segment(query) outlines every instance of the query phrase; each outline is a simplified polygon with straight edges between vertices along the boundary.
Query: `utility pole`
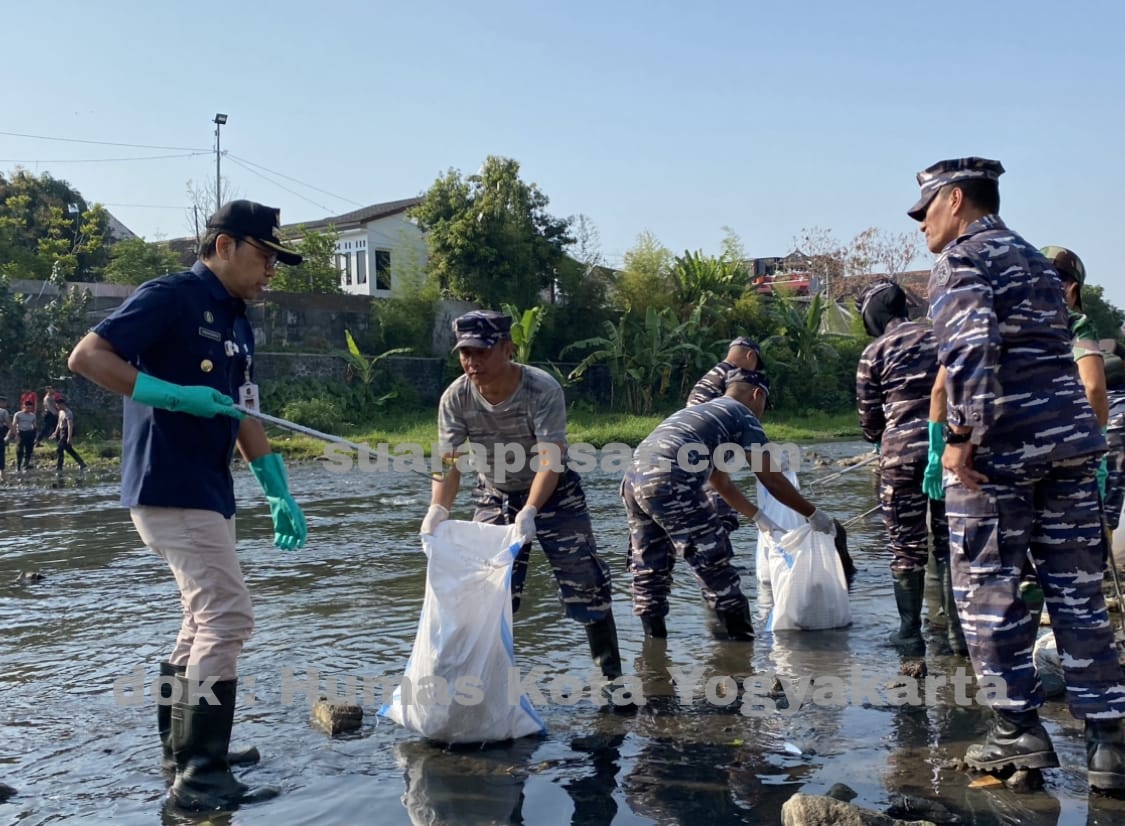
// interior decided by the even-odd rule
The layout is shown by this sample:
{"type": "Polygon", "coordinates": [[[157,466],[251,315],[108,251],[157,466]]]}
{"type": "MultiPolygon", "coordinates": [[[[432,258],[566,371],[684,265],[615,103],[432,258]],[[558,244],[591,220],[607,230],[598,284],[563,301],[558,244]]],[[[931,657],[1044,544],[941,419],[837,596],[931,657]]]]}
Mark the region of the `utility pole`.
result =
{"type": "Polygon", "coordinates": [[[221,161],[220,132],[221,126],[227,123],[228,118],[227,114],[221,113],[216,113],[213,121],[216,126],[215,132],[216,174],[216,212],[222,207],[221,189],[221,161]]]}

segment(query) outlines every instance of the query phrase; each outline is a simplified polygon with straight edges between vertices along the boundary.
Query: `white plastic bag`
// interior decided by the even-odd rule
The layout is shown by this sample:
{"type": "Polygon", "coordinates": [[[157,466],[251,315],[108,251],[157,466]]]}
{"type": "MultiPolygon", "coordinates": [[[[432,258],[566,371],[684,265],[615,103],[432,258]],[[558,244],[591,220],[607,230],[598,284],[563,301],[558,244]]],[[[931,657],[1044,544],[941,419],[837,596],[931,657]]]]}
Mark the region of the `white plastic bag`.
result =
{"type": "MultiPolygon", "coordinates": [[[[807,524],[807,518],[776,500],[761,483],[756,482],[756,504],[761,511],[784,531],[791,531],[807,524]]],[[[755,562],[755,573],[759,583],[770,584],[771,578],[768,557],[770,545],[759,531],[755,562]]],[[[787,470],[784,474],[786,479],[799,491],[800,485],[796,472],[787,470]]],[[[787,457],[784,453],[782,457],[787,468],[787,457]]]]}
{"type": "Polygon", "coordinates": [[[439,525],[433,536],[422,536],[423,548],[428,558],[425,596],[413,649],[405,670],[403,685],[395,690],[391,703],[383,706],[378,713],[426,737],[446,743],[491,742],[544,733],[546,728],[525,693],[508,702],[509,669],[515,667],[513,644],[510,581],[512,565],[520,547],[516,526],[501,526],[447,519],[439,525]]]}
{"type": "Polygon", "coordinates": [[[769,546],[768,557],[774,602],[767,630],[816,630],[843,627],[851,624],[851,611],[844,571],[831,536],[813,531],[809,524],[784,534],[779,540],[766,534],[765,540],[769,546]]]}

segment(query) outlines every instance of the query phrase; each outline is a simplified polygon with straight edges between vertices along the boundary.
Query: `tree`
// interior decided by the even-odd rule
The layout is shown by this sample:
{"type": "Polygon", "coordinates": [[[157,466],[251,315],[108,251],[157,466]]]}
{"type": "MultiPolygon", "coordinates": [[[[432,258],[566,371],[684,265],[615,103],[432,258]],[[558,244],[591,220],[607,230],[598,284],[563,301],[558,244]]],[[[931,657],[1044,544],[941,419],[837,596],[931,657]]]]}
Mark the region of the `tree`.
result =
{"type": "Polygon", "coordinates": [[[1106,299],[1104,295],[1104,288],[1098,285],[1085,285],[1082,290],[1082,299],[1083,311],[1091,321],[1097,334],[1104,338],[1115,338],[1119,341],[1125,342],[1125,337],[1122,330],[1122,325],[1125,321],[1125,313],[1106,299]]]}
{"type": "Polygon", "coordinates": [[[613,298],[614,305],[621,311],[632,309],[642,316],[650,306],[659,309],[670,308],[672,304],[669,279],[673,260],[672,253],[659,242],[652,233],[646,230],[641,233],[631,249],[625,252],[623,270],[617,280],[613,298]]]}
{"type": "Polygon", "coordinates": [[[106,281],[112,283],[138,285],[162,275],[183,269],[179,255],[170,248],[167,243],[148,243],[142,238],[132,238],[115,243],[110,251],[110,261],[103,272],[106,281]]]}
{"type": "Polygon", "coordinates": [[[294,266],[280,265],[270,284],[270,289],[278,292],[304,293],[341,294],[340,273],[335,264],[335,254],[339,235],[331,225],[325,232],[307,231],[301,226],[297,231],[303,235],[294,247],[303,257],[302,264],[294,266]]]}
{"type": "MultiPolygon", "coordinates": [[[[198,249],[206,232],[206,220],[217,211],[217,204],[215,181],[212,177],[199,184],[189,178],[186,184],[188,204],[186,211],[186,220],[190,235],[196,238],[196,248],[198,249]]],[[[232,185],[226,177],[221,177],[222,203],[225,204],[243,197],[238,189],[232,185]]]]}
{"type": "Polygon", "coordinates": [[[862,231],[852,240],[847,253],[848,275],[865,275],[877,270],[883,272],[892,278],[904,272],[921,252],[920,233],[909,233],[891,234],[877,228],[872,227],[862,231]]]}
{"type": "Polygon", "coordinates": [[[534,185],[520,180],[518,161],[490,155],[477,174],[465,177],[455,169],[438,178],[410,214],[427,234],[430,272],[455,297],[494,307],[506,302],[522,306],[538,304],[541,291],[552,287],[567,246],[575,240],[569,235],[570,220],[552,217],[546,209],[550,200],[534,185]]]}
{"type": "Polygon", "coordinates": [[[831,297],[833,284],[845,274],[846,251],[844,247],[832,234],[831,230],[819,227],[802,228],[798,237],[793,240],[797,248],[805,257],[810,273],[820,279],[821,289],[827,297],[831,297]]]}

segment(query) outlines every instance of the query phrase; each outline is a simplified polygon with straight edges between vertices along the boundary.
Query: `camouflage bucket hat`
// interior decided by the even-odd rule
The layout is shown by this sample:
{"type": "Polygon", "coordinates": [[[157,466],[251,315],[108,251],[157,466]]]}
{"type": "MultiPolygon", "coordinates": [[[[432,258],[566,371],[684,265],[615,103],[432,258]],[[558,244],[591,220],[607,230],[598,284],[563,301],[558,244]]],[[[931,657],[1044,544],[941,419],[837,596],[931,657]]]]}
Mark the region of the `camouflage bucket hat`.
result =
{"type": "Polygon", "coordinates": [[[1039,251],[1049,260],[1062,279],[1068,279],[1076,282],[1080,288],[1084,286],[1086,275],[1084,264],[1078,256],[1070,249],[1059,246],[1046,246],[1039,251]]]}

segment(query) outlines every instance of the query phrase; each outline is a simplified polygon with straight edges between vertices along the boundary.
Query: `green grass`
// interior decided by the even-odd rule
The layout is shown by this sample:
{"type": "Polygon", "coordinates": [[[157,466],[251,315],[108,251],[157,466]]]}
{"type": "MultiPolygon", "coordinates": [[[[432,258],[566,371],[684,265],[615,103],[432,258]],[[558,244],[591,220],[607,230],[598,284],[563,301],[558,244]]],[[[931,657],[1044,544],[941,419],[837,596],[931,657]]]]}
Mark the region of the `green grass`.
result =
{"type": "MultiPolygon", "coordinates": [[[[768,410],[763,422],[767,436],[774,442],[803,444],[861,438],[855,412],[793,414],[768,410]]],[[[658,425],[664,415],[641,416],[627,413],[574,410],[568,416],[568,435],[571,443],[587,443],[599,448],[615,442],[635,447],[658,425]]],[[[408,443],[421,445],[428,454],[437,437],[436,410],[418,410],[407,412],[392,412],[381,416],[378,425],[337,434],[357,443],[366,443],[374,450],[380,442],[393,446],[408,443]]],[[[325,442],[271,427],[267,429],[273,449],[293,461],[313,460],[324,455],[325,442]]],[[[75,444],[79,452],[91,466],[112,466],[120,463],[120,439],[100,438],[75,444]]]]}

